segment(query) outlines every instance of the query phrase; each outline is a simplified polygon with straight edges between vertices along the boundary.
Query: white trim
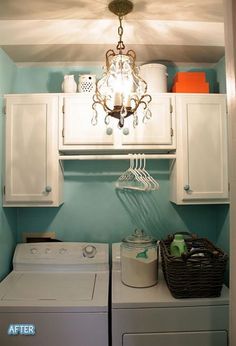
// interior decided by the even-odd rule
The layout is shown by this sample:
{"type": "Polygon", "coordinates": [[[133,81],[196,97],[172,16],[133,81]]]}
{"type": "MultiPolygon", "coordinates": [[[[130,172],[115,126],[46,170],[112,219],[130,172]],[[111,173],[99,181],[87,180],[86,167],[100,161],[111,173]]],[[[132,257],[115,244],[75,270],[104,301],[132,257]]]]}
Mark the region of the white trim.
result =
{"type": "MultiPolygon", "coordinates": [[[[29,67],[52,67],[50,68],[58,67],[62,68],[67,67],[77,67],[75,68],[83,67],[81,68],[87,67],[102,68],[105,64],[105,55],[104,57],[104,61],[77,61],[65,62],[61,61],[55,62],[15,62],[15,65],[20,68],[29,67]]],[[[172,67],[170,66],[178,67],[182,67],[209,68],[214,68],[217,63],[206,63],[184,62],[171,62],[171,63],[159,61],[155,61],[155,63],[161,63],[167,66],[172,67]]],[[[147,63],[146,61],[137,61],[137,66],[147,63]]]]}
{"type": "Polygon", "coordinates": [[[229,337],[231,346],[236,345],[236,246],[235,248],[236,240],[236,235],[235,231],[236,227],[236,178],[235,161],[236,141],[235,137],[236,129],[236,33],[236,19],[234,15],[236,7],[236,0],[224,0],[225,20],[224,19],[225,27],[225,40],[226,62],[226,74],[227,94],[229,121],[229,161],[230,183],[230,261],[230,333],[229,337]]]}

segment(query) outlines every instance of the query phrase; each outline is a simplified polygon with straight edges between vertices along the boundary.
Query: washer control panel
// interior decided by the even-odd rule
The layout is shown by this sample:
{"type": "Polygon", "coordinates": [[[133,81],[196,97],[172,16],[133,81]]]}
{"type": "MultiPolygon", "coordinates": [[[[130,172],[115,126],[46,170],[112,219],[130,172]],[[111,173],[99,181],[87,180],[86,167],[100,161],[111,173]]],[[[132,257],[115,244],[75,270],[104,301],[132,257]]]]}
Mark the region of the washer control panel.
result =
{"type": "Polygon", "coordinates": [[[41,243],[26,243],[18,244],[16,247],[13,259],[13,269],[22,268],[18,270],[28,270],[33,266],[48,266],[58,268],[60,265],[64,268],[76,269],[77,266],[103,264],[108,265],[108,252],[109,254],[108,244],[94,243],[70,242],[51,242],[49,243],[43,242],[41,243]]]}

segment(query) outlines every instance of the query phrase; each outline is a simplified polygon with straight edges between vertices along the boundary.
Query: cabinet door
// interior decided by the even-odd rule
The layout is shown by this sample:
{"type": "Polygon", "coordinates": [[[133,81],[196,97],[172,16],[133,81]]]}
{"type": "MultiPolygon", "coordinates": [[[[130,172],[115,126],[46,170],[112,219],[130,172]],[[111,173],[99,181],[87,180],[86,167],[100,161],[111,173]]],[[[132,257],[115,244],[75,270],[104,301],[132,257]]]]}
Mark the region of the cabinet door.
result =
{"type": "Polygon", "coordinates": [[[177,128],[182,132],[182,137],[178,143],[182,147],[183,183],[182,187],[183,196],[183,200],[196,199],[220,199],[228,197],[227,160],[227,126],[225,95],[206,95],[196,96],[178,96],[177,111],[177,115],[183,120],[179,123],[182,129],[177,128]]]}
{"type": "Polygon", "coordinates": [[[55,160],[54,144],[55,144],[54,136],[57,131],[56,124],[57,115],[58,115],[57,97],[24,95],[7,98],[6,111],[5,156],[5,203],[30,203],[39,202],[53,203],[56,192],[54,186],[57,182],[54,174],[56,169],[55,160]]]}
{"type": "Polygon", "coordinates": [[[81,93],[76,95],[68,96],[70,95],[63,96],[62,103],[63,101],[63,122],[61,123],[62,139],[60,145],[60,150],[76,150],[94,148],[102,148],[113,144],[113,135],[108,135],[106,132],[106,126],[104,122],[104,114],[99,114],[98,119],[97,125],[92,125],[91,121],[93,115],[92,102],[92,95],[86,94],[81,93]]]}
{"type": "Polygon", "coordinates": [[[150,105],[150,109],[152,113],[151,119],[150,119],[143,123],[142,118],[142,114],[139,115],[139,123],[137,127],[133,129],[132,117],[125,120],[125,127],[128,127],[129,131],[128,135],[123,135],[122,142],[123,146],[135,147],[139,146],[143,148],[152,148],[154,149],[159,147],[162,148],[175,149],[175,142],[173,138],[175,123],[175,119],[173,111],[174,109],[174,97],[170,95],[152,94],[152,100],[150,105]]]}

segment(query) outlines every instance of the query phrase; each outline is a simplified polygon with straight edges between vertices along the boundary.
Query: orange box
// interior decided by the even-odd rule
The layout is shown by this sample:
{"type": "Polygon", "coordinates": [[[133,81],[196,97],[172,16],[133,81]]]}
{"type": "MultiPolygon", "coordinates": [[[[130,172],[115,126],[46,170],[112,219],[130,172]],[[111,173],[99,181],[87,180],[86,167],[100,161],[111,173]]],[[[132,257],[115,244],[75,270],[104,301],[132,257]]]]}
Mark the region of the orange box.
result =
{"type": "Polygon", "coordinates": [[[203,83],[187,82],[183,83],[177,82],[173,84],[172,88],[172,92],[181,93],[209,93],[209,83],[207,82],[203,83]]]}
{"type": "Polygon", "coordinates": [[[193,81],[195,82],[202,83],[206,82],[206,73],[204,72],[200,72],[196,71],[194,72],[177,72],[174,78],[174,83],[179,82],[185,82],[189,81],[189,82],[193,81]]]}

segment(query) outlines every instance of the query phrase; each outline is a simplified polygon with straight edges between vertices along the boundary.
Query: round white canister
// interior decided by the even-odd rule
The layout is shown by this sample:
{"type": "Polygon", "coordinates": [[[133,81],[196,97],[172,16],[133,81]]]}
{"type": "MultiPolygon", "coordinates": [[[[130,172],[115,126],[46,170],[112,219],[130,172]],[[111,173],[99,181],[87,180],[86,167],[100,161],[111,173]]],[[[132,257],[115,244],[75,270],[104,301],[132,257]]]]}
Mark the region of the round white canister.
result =
{"type": "Polygon", "coordinates": [[[167,78],[168,74],[167,72],[167,68],[165,65],[156,63],[151,63],[149,64],[145,64],[140,66],[140,75],[147,84],[147,91],[151,93],[156,93],[158,92],[163,93],[167,92],[167,78]]]}
{"type": "Polygon", "coordinates": [[[149,287],[154,285],[157,283],[158,273],[158,264],[157,253],[156,249],[150,248],[147,253],[147,258],[143,257],[137,257],[136,250],[131,250],[130,253],[126,252],[121,258],[121,278],[123,283],[129,286],[134,287],[149,287]]]}

